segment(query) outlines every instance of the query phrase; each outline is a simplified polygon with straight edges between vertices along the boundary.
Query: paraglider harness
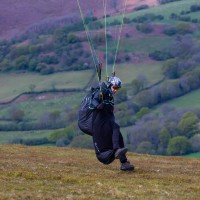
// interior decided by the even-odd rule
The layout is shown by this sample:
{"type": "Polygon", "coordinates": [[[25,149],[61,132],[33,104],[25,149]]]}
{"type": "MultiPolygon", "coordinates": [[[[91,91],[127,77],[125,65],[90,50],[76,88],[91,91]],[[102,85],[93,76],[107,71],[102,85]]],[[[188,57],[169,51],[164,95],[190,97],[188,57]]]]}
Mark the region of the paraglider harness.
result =
{"type": "MultiPolygon", "coordinates": [[[[99,83],[99,86],[95,88],[91,88],[90,92],[84,97],[81,103],[78,115],[78,125],[81,130],[82,131],[87,134],[92,136],[93,134],[93,130],[92,132],[93,126],[92,128],[93,122],[93,121],[95,118],[94,113],[95,107],[92,103],[92,101],[97,92],[99,93],[99,100],[101,103],[114,105],[114,101],[108,101],[104,99],[104,94],[111,92],[106,90],[110,90],[105,83],[100,81],[99,83]]],[[[101,65],[97,66],[97,75],[98,73],[99,80],[101,80],[101,69],[102,65],[100,64],[101,65]]]]}
{"type": "Polygon", "coordinates": [[[95,93],[99,90],[96,88],[91,88],[90,92],[83,98],[79,111],[78,116],[78,125],[81,131],[82,131],[87,134],[92,136],[93,135],[92,128],[93,112],[95,108],[94,107],[92,104],[92,98],[93,100],[95,93]]]}

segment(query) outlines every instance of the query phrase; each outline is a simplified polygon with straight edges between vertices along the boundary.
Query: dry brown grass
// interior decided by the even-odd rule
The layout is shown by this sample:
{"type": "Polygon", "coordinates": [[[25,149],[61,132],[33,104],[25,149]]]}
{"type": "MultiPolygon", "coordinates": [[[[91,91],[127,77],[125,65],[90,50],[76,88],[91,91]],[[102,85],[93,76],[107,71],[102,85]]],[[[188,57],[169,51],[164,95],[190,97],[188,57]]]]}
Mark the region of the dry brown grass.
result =
{"type": "Polygon", "coordinates": [[[110,199],[159,199],[181,199],[179,200],[189,199],[196,200],[200,198],[200,159],[191,159],[179,157],[167,157],[143,155],[128,153],[129,160],[136,165],[136,170],[133,172],[123,172],[119,170],[119,163],[116,161],[110,165],[106,166],[99,163],[96,159],[93,151],[87,150],[67,148],[45,147],[31,147],[15,145],[0,145],[0,199],[58,199],[110,199]]]}

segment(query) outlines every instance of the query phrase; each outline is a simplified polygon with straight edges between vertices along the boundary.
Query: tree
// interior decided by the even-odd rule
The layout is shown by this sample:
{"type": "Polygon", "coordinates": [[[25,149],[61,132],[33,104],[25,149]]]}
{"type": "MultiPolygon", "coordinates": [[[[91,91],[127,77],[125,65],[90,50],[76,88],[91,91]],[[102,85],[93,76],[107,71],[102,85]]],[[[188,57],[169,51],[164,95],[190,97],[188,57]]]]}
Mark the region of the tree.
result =
{"type": "Polygon", "coordinates": [[[186,112],[182,117],[179,122],[178,127],[180,130],[182,135],[183,135],[189,138],[193,136],[194,134],[198,132],[197,127],[197,123],[199,120],[197,116],[193,113],[189,112],[186,112]]]}
{"type": "Polygon", "coordinates": [[[67,38],[67,42],[70,43],[76,43],[77,42],[81,40],[76,36],[76,35],[72,33],[68,33],[67,38]]]}
{"type": "Polygon", "coordinates": [[[169,78],[174,79],[174,78],[178,78],[179,77],[179,73],[178,64],[176,59],[169,59],[171,60],[167,60],[164,64],[162,70],[163,74],[169,78]]]}
{"type": "Polygon", "coordinates": [[[90,136],[86,135],[79,135],[75,137],[74,137],[70,144],[71,147],[75,147],[82,148],[92,149],[94,148],[93,144],[92,139],[90,136]]]}
{"type": "Polygon", "coordinates": [[[152,89],[144,90],[138,93],[135,98],[136,102],[142,107],[150,107],[158,103],[159,101],[160,103],[160,90],[158,88],[152,89]]]}
{"type": "Polygon", "coordinates": [[[149,7],[149,6],[145,4],[146,5],[141,5],[134,8],[135,11],[143,10],[144,9],[148,9],[149,7]]]}
{"type": "Polygon", "coordinates": [[[50,140],[48,141],[55,142],[59,140],[65,138],[63,139],[67,139],[71,141],[73,137],[74,133],[73,127],[71,126],[68,127],[64,129],[59,129],[52,132],[49,136],[48,138],[50,140]]]}
{"type": "Polygon", "coordinates": [[[36,55],[40,53],[40,46],[32,45],[30,45],[29,48],[29,53],[33,55],[36,55]]]}
{"type": "Polygon", "coordinates": [[[115,101],[116,103],[120,103],[127,100],[127,90],[125,88],[121,88],[117,94],[116,93],[115,101]]]}
{"type": "Polygon", "coordinates": [[[151,112],[151,110],[147,107],[142,107],[136,114],[136,118],[139,119],[143,117],[145,115],[151,112]]]}
{"type": "MultiPolygon", "coordinates": [[[[173,42],[169,49],[170,52],[173,57],[179,57],[179,64],[182,59],[184,61],[180,64],[184,66],[186,61],[193,55],[197,52],[197,51],[196,47],[195,42],[192,36],[188,34],[187,34],[183,36],[177,36],[176,40],[173,42]]],[[[179,67],[183,68],[182,66],[179,67]]]]}
{"type": "Polygon", "coordinates": [[[184,92],[182,93],[186,93],[190,91],[191,89],[190,84],[188,78],[189,77],[184,76],[180,78],[179,81],[180,89],[184,92]]]}
{"type": "Polygon", "coordinates": [[[41,117],[40,115],[39,123],[42,128],[53,128],[51,129],[59,128],[65,126],[66,126],[66,119],[63,119],[65,118],[61,116],[61,112],[56,110],[55,111],[42,113],[41,117]]]}
{"type": "Polygon", "coordinates": [[[135,78],[137,79],[135,79],[131,82],[132,90],[133,88],[133,93],[136,94],[147,86],[148,82],[147,78],[143,75],[139,75],[135,78]]]}
{"type": "Polygon", "coordinates": [[[160,110],[163,115],[167,115],[169,113],[175,110],[176,109],[172,106],[168,104],[163,104],[160,109],[160,110]]]}
{"type": "Polygon", "coordinates": [[[15,62],[15,65],[16,69],[27,69],[29,65],[28,57],[23,55],[19,57],[18,57],[15,62]]]}
{"type": "Polygon", "coordinates": [[[151,106],[151,104],[149,100],[149,98],[151,95],[150,91],[148,90],[144,90],[142,91],[136,95],[135,100],[136,98],[136,101],[140,106],[147,107],[151,106]]]}
{"type": "Polygon", "coordinates": [[[154,31],[153,26],[149,23],[142,23],[140,24],[139,24],[136,26],[137,30],[143,33],[150,33],[154,31]]]}
{"type": "Polygon", "coordinates": [[[196,12],[200,10],[200,5],[196,4],[197,5],[192,5],[190,8],[191,13],[192,12],[196,12]]]}
{"type": "Polygon", "coordinates": [[[151,142],[147,141],[142,141],[144,142],[141,142],[138,146],[136,150],[136,152],[146,154],[155,154],[155,148],[153,144],[151,142]]]}
{"type": "Polygon", "coordinates": [[[179,0],[159,0],[157,1],[161,4],[171,3],[169,2],[181,1],[179,0]]]}
{"type": "Polygon", "coordinates": [[[140,82],[138,81],[140,80],[135,79],[131,82],[131,86],[134,94],[137,94],[142,88],[142,86],[140,82]]]}
{"type": "Polygon", "coordinates": [[[154,52],[150,53],[149,52],[149,57],[155,60],[159,61],[163,61],[167,60],[171,58],[173,58],[173,56],[172,56],[170,51],[166,50],[155,50],[154,52]]]}
{"type": "Polygon", "coordinates": [[[41,58],[41,62],[48,64],[58,64],[59,63],[58,58],[54,55],[49,56],[51,55],[49,55],[47,55],[41,58]]]}
{"type": "Polygon", "coordinates": [[[9,65],[11,65],[9,60],[5,58],[1,63],[0,61],[0,71],[3,71],[10,70],[8,69],[12,67],[9,65]]]}
{"type": "Polygon", "coordinates": [[[190,71],[188,72],[182,77],[186,79],[184,80],[187,80],[188,86],[189,84],[190,90],[191,90],[199,88],[200,81],[199,76],[197,73],[197,71],[190,71]]]}
{"type": "Polygon", "coordinates": [[[178,23],[176,27],[177,31],[177,33],[184,35],[185,34],[194,32],[192,30],[191,24],[187,22],[180,22],[182,23],[178,23]]]}
{"type": "Polygon", "coordinates": [[[100,32],[100,33],[95,34],[93,38],[94,44],[99,45],[106,43],[105,42],[105,37],[104,33],[100,32]]]}
{"type": "Polygon", "coordinates": [[[200,152],[200,134],[195,134],[190,140],[192,147],[192,148],[194,152],[200,152]]]}
{"type": "Polygon", "coordinates": [[[35,71],[36,67],[37,67],[38,61],[37,60],[33,58],[33,59],[30,60],[28,68],[29,71],[35,71]]]}
{"type": "Polygon", "coordinates": [[[50,113],[50,118],[52,121],[52,123],[56,123],[59,118],[60,118],[60,113],[61,115],[60,111],[56,110],[50,113]]]}
{"type": "Polygon", "coordinates": [[[25,114],[23,110],[19,109],[14,109],[11,114],[11,118],[15,121],[19,122],[23,120],[25,114]]]}
{"type": "Polygon", "coordinates": [[[68,112],[67,114],[66,121],[69,123],[71,123],[77,120],[77,109],[78,108],[74,109],[68,112]]]}
{"type": "Polygon", "coordinates": [[[121,118],[125,116],[127,114],[128,108],[127,104],[123,103],[116,105],[116,114],[117,118],[121,118]]]}
{"type": "Polygon", "coordinates": [[[67,36],[66,32],[62,29],[56,29],[53,36],[55,41],[57,42],[66,43],[67,41],[67,36]]]}
{"type": "Polygon", "coordinates": [[[30,84],[29,86],[30,92],[34,92],[34,91],[36,87],[36,85],[34,84],[30,84]]]}
{"type": "Polygon", "coordinates": [[[177,31],[176,27],[172,26],[168,26],[164,28],[163,33],[169,36],[175,35],[177,32],[177,31]]]}
{"type": "Polygon", "coordinates": [[[164,128],[161,129],[159,137],[160,142],[160,146],[164,147],[162,148],[167,148],[169,141],[171,137],[171,136],[168,130],[164,127],[164,128]]]}
{"type": "Polygon", "coordinates": [[[25,45],[27,46],[21,46],[15,47],[15,48],[11,50],[10,54],[12,58],[15,58],[26,55],[27,54],[29,54],[29,45],[25,45]]]}
{"type": "Polygon", "coordinates": [[[179,86],[179,81],[178,79],[176,80],[170,80],[165,82],[161,87],[160,97],[162,101],[165,101],[169,99],[173,99],[172,98],[180,96],[182,93],[182,92],[179,86]]]}
{"type": "Polygon", "coordinates": [[[142,74],[140,74],[137,76],[137,80],[141,83],[143,89],[144,88],[148,85],[149,82],[146,76],[142,74]]]}
{"type": "Polygon", "coordinates": [[[176,136],[178,137],[173,137],[175,138],[170,139],[169,144],[167,150],[168,155],[183,155],[191,152],[191,149],[192,151],[191,145],[187,138],[184,136],[176,136]]]}

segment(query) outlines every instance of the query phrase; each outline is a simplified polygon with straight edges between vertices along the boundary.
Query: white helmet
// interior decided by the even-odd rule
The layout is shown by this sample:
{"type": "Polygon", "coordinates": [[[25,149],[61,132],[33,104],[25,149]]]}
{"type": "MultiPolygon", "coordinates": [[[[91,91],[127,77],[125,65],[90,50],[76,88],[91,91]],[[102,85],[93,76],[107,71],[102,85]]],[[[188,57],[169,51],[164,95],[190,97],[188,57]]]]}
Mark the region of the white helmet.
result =
{"type": "Polygon", "coordinates": [[[115,87],[121,88],[122,82],[118,77],[114,76],[113,77],[109,77],[108,83],[108,87],[113,86],[117,86],[115,87]]]}

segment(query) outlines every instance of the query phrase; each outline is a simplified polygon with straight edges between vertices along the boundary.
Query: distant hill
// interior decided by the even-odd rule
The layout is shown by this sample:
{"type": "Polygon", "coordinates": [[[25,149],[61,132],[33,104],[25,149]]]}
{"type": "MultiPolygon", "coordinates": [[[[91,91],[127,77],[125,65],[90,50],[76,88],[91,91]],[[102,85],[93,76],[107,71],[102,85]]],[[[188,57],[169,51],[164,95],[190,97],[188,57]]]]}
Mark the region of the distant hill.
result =
{"type": "MultiPolygon", "coordinates": [[[[21,33],[27,29],[30,26],[36,23],[39,23],[44,20],[57,20],[64,17],[67,18],[80,16],[77,4],[77,1],[63,0],[47,0],[43,1],[39,0],[1,0],[0,3],[0,39],[5,39],[3,38],[9,39],[21,33]]],[[[80,0],[84,10],[88,10],[89,13],[92,8],[96,16],[103,16],[103,7],[101,6],[96,7],[103,1],[95,0],[90,1],[88,0],[80,0]]],[[[144,5],[153,6],[157,4],[157,0],[128,0],[127,5],[127,11],[132,11],[136,6],[144,5]]],[[[108,1],[107,14],[113,14],[119,11],[123,8],[122,3],[124,2],[118,0],[114,1],[112,0],[108,1]]]]}
{"type": "Polygon", "coordinates": [[[93,151],[89,150],[66,148],[44,147],[31,147],[15,145],[0,145],[0,199],[41,199],[92,199],[143,199],[147,200],[158,199],[166,200],[171,199],[184,200],[193,199],[191,200],[199,199],[200,193],[200,184],[199,180],[200,164],[200,160],[180,157],[169,157],[153,156],[138,154],[128,153],[129,160],[136,166],[135,172],[123,172],[119,170],[119,164],[116,160],[110,165],[106,166],[98,162],[93,151]]]}

